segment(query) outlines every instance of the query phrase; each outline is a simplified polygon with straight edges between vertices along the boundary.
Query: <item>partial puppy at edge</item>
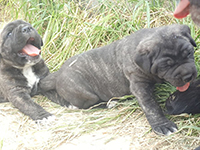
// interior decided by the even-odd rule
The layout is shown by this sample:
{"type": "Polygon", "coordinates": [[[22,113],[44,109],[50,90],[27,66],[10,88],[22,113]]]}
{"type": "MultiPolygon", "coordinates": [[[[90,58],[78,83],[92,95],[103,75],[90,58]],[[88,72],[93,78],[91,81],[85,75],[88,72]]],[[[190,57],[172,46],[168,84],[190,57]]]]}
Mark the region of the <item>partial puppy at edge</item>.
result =
{"type": "MultiPolygon", "coordinates": [[[[28,23],[24,21],[20,20],[15,20],[15,21],[8,23],[3,29],[0,36],[0,102],[10,102],[23,113],[31,118],[37,122],[46,119],[52,120],[53,115],[45,110],[39,105],[34,102],[31,97],[40,94],[41,92],[38,86],[39,81],[49,74],[49,70],[46,65],[44,61],[41,57],[41,48],[43,45],[42,39],[36,30],[28,23]]],[[[58,93],[52,93],[56,96],[58,93]]],[[[48,92],[44,94],[48,95],[48,92]]]]}

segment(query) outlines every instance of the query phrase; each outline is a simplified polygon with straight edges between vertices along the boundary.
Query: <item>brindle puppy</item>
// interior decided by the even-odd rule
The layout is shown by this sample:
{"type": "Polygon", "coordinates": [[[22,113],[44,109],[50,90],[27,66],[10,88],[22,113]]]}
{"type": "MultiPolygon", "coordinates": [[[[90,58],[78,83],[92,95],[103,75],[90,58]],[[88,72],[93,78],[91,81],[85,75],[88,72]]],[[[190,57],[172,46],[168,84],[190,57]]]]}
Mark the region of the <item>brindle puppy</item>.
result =
{"type": "Polygon", "coordinates": [[[156,28],[148,29],[143,29],[128,36],[109,45],[91,50],[81,54],[72,57],[66,61],[59,71],[49,75],[40,82],[40,86],[43,91],[51,91],[56,90],[63,100],[56,100],[54,95],[47,97],[61,105],[68,106],[72,105],[81,108],[88,108],[100,102],[106,102],[113,97],[118,97],[130,94],[135,95],[147,118],[153,130],[158,134],[167,135],[176,131],[177,129],[176,125],[165,117],[161,109],[154,99],[153,92],[154,84],[166,81],[177,87],[181,91],[187,90],[191,81],[196,78],[197,72],[194,61],[194,51],[193,46],[196,46],[195,42],[190,35],[190,30],[188,26],[184,25],[173,25],[156,28]]]}
{"type": "Polygon", "coordinates": [[[52,115],[46,111],[32,100],[31,97],[39,93],[38,88],[38,82],[43,78],[49,74],[49,70],[40,55],[41,51],[41,47],[43,44],[42,40],[40,36],[34,28],[28,23],[21,20],[16,20],[6,25],[1,34],[0,39],[0,94],[1,92],[0,102],[10,102],[23,113],[27,115],[34,120],[41,120],[49,117],[52,115]]]}

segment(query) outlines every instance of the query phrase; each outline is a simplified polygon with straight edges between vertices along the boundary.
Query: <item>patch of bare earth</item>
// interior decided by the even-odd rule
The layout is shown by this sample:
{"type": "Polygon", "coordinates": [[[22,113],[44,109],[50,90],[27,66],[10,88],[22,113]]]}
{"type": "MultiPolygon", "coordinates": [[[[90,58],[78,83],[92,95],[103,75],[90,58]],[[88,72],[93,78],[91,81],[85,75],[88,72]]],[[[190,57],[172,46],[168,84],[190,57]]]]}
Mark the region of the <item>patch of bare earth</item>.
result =
{"type": "MultiPolygon", "coordinates": [[[[85,148],[93,150],[106,150],[110,149],[121,150],[144,150],[148,149],[157,150],[167,150],[171,149],[176,150],[191,150],[200,145],[200,140],[199,135],[194,137],[189,135],[191,131],[182,128],[176,133],[170,136],[159,136],[153,133],[144,115],[138,106],[133,109],[129,106],[118,106],[117,108],[109,109],[78,110],[71,110],[55,104],[47,100],[42,100],[44,101],[37,102],[47,110],[56,116],[56,120],[52,122],[47,122],[44,124],[37,124],[26,116],[21,113],[9,103],[0,103],[0,149],[5,150],[34,150],[38,149],[43,150],[63,150],[70,149],[77,150],[85,148]]],[[[39,96],[33,99],[42,99],[44,98],[39,96]]],[[[183,122],[181,120],[181,124],[177,121],[179,128],[183,122]]]]}

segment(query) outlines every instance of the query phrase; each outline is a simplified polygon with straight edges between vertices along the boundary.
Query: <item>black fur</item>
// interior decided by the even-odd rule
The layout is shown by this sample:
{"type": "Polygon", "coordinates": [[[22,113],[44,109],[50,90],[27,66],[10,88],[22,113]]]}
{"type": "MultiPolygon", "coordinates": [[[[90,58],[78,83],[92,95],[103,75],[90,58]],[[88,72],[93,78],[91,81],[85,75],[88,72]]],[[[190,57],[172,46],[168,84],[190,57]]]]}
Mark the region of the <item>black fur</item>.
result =
{"type": "Polygon", "coordinates": [[[28,23],[21,20],[16,20],[6,25],[4,29],[2,30],[0,38],[0,96],[0,102],[10,102],[23,113],[27,115],[34,120],[41,120],[48,117],[52,115],[43,109],[43,108],[34,102],[30,97],[39,94],[38,84],[37,80],[33,81],[32,85],[28,82],[28,78],[24,75],[23,71],[28,68],[34,75],[39,80],[43,78],[49,74],[49,70],[40,55],[34,56],[30,56],[23,53],[22,54],[22,50],[27,43],[31,44],[40,49],[43,44],[42,39],[35,29],[28,23]]]}
{"type": "Polygon", "coordinates": [[[170,95],[171,96],[167,99],[166,104],[167,113],[171,115],[176,115],[184,113],[193,114],[195,114],[200,113],[200,80],[195,80],[190,86],[187,91],[183,92],[181,92],[177,91],[170,95]]]}
{"type": "Polygon", "coordinates": [[[79,108],[88,108],[100,102],[106,102],[113,97],[118,97],[130,94],[135,95],[147,118],[153,130],[158,134],[167,135],[175,131],[176,131],[176,125],[165,117],[159,105],[155,102],[153,94],[154,84],[164,81],[168,81],[175,86],[182,86],[191,81],[196,77],[197,73],[195,66],[193,53],[194,53],[193,46],[196,46],[195,41],[191,38],[189,26],[183,25],[172,25],[158,28],[146,29],[139,30],[133,34],[106,46],[90,50],[84,53],[75,56],[67,60],[58,72],[49,75],[40,82],[40,86],[43,91],[52,91],[56,90],[63,99],[61,100],[57,100],[54,95],[48,95],[47,97],[58,104],[66,106],[73,105],[79,108]]]}

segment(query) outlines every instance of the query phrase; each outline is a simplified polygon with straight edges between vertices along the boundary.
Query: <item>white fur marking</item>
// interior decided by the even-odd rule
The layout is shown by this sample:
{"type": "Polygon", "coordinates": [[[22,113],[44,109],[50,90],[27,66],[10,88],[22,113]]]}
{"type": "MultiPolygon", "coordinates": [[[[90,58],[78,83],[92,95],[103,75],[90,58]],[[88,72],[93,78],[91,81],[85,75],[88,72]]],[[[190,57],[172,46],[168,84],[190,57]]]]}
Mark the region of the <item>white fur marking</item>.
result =
{"type": "Polygon", "coordinates": [[[46,127],[50,127],[51,125],[55,123],[56,119],[57,118],[53,115],[46,118],[41,119],[43,120],[37,120],[35,121],[38,126],[38,128],[40,128],[44,126],[46,127]]]}
{"type": "Polygon", "coordinates": [[[77,107],[71,104],[72,105],[70,105],[66,108],[77,110],[75,109],[79,109],[77,107]]]}
{"type": "Polygon", "coordinates": [[[172,131],[168,131],[166,135],[168,136],[178,131],[177,130],[176,128],[172,128],[172,131]]]}
{"type": "Polygon", "coordinates": [[[26,78],[28,83],[28,87],[29,85],[31,88],[35,85],[33,84],[37,84],[39,82],[39,78],[37,77],[33,71],[31,66],[28,66],[24,68],[22,72],[23,74],[26,78]]]}
{"type": "Polygon", "coordinates": [[[107,104],[107,108],[110,109],[115,107],[115,105],[116,107],[118,102],[116,101],[109,101],[107,104]]]}

